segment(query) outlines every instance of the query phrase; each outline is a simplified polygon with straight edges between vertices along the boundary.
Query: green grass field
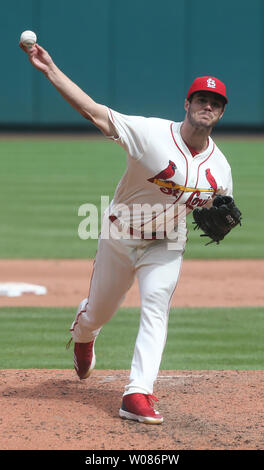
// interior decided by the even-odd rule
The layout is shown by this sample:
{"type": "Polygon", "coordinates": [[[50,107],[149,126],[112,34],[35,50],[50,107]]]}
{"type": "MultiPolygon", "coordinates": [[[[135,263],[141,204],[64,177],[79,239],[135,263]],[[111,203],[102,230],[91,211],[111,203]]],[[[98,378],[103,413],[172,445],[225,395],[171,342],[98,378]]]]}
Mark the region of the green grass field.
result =
{"type": "MultiPolygon", "coordinates": [[[[90,203],[100,207],[101,196],[113,197],[115,187],[124,171],[126,164],[125,153],[119,146],[105,139],[91,140],[79,139],[1,139],[1,164],[0,181],[1,193],[0,258],[84,258],[95,257],[97,240],[81,240],[78,235],[78,226],[82,219],[77,213],[81,204],[90,203]]],[[[263,345],[264,307],[250,308],[180,309],[171,311],[168,336],[161,369],[263,369],[263,345]]],[[[194,232],[189,218],[189,237],[185,258],[264,258],[263,231],[264,220],[260,216],[260,208],[263,204],[263,192],[264,169],[262,162],[264,151],[264,140],[216,139],[216,142],[227,157],[233,169],[234,191],[235,199],[243,214],[242,227],[236,227],[219,246],[213,245],[206,247],[198,232],[194,232]]],[[[1,329],[0,336],[1,349],[0,358],[0,368],[72,368],[72,351],[66,351],[65,346],[70,336],[68,330],[73,319],[75,309],[65,308],[19,308],[0,308],[1,329]]],[[[105,325],[97,341],[97,369],[129,369],[139,322],[139,309],[121,309],[109,324],[105,325]]]]}
{"type": "MultiPolygon", "coordinates": [[[[61,139],[41,140],[28,139],[6,140],[1,139],[1,170],[0,177],[1,197],[0,258],[78,258],[95,257],[97,240],[81,240],[78,235],[79,224],[85,218],[78,215],[78,209],[82,204],[91,203],[100,208],[101,196],[108,196],[111,201],[116,185],[125,169],[126,163],[125,152],[116,144],[106,139],[94,140],[65,140],[61,139]]],[[[243,214],[243,226],[235,228],[219,246],[211,245],[207,248],[197,232],[193,232],[191,215],[188,222],[189,236],[185,257],[190,258],[264,258],[263,231],[264,220],[259,216],[259,209],[262,205],[264,197],[263,185],[264,177],[264,168],[262,161],[264,150],[264,141],[219,140],[218,145],[228,158],[233,170],[234,188],[235,199],[243,214]]]]}
{"type": "MultiPolygon", "coordinates": [[[[171,370],[190,369],[262,369],[264,348],[263,339],[264,315],[264,307],[254,308],[225,308],[205,309],[197,308],[171,309],[167,344],[164,352],[161,368],[171,370]]],[[[1,343],[0,368],[4,369],[13,368],[56,368],[61,369],[73,367],[72,358],[73,345],[70,350],[66,350],[66,344],[70,338],[69,329],[74,316],[73,309],[65,308],[0,308],[1,331],[0,335],[1,343]]],[[[129,369],[132,357],[139,321],[139,309],[119,309],[112,321],[104,326],[96,342],[97,369],[129,369]]]]}

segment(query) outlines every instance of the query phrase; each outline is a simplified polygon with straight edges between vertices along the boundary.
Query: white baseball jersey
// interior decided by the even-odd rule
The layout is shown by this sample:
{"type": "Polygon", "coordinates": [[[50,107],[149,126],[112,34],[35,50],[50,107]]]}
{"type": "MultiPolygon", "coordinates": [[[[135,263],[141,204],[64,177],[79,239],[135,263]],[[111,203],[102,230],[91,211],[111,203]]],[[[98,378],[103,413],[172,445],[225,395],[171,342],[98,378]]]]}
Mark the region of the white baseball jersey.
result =
{"type": "MultiPolygon", "coordinates": [[[[209,206],[214,196],[218,193],[232,196],[232,180],[231,169],[225,157],[209,136],[207,149],[193,157],[189,149],[183,140],[180,133],[181,123],[158,118],[147,118],[139,116],[130,116],[108,109],[109,117],[117,132],[118,138],[114,140],[127,151],[127,168],[116,190],[110,210],[122,220],[137,228],[142,227],[141,205],[147,204],[154,208],[157,204],[167,216],[168,211],[175,213],[175,208],[180,204],[185,204],[187,214],[196,207],[209,206]],[[130,209],[130,221],[125,211],[117,214],[116,205],[127,205],[130,209]]],[[[157,211],[149,215],[149,220],[157,217],[157,211]]],[[[155,222],[157,231],[160,223],[155,222]]],[[[146,227],[147,218],[143,219],[146,227]]]]}

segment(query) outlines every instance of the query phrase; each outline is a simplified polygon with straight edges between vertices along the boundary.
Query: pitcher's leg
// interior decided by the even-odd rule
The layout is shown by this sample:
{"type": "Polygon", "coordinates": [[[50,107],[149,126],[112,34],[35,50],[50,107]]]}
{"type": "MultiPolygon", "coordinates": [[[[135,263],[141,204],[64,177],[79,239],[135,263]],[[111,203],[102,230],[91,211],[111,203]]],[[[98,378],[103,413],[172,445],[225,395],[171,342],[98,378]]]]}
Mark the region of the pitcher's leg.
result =
{"type": "Polygon", "coordinates": [[[120,305],[126,293],[131,286],[133,282],[135,274],[135,269],[123,244],[116,240],[111,240],[99,239],[98,249],[95,260],[93,273],[90,285],[90,290],[88,298],[83,300],[79,307],[74,321],[71,328],[72,337],[75,342],[84,343],[89,342],[96,338],[102,326],[110,320],[120,305]]]}
{"type": "Polygon", "coordinates": [[[130,382],[125,389],[125,394],[138,393],[153,394],[153,386],[158,374],[163,352],[167,337],[168,318],[171,299],[179,277],[182,260],[182,254],[178,252],[172,252],[167,250],[166,244],[160,245],[158,244],[149,250],[142,259],[137,272],[141,299],[141,314],[139,331],[136,341],[130,376],[130,382]]]}

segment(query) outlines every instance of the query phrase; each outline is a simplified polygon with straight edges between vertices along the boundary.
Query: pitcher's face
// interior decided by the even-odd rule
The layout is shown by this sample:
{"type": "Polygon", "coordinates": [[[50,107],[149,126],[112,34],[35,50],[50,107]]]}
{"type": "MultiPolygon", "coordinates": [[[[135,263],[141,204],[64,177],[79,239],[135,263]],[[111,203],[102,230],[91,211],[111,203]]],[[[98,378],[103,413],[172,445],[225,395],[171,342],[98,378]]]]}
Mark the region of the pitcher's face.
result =
{"type": "Polygon", "coordinates": [[[185,100],[185,104],[186,116],[189,122],[193,127],[198,128],[213,128],[224,113],[224,104],[222,98],[218,95],[214,93],[210,92],[205,92],[201,91],[194,94],[191,101],[185,100]]]}

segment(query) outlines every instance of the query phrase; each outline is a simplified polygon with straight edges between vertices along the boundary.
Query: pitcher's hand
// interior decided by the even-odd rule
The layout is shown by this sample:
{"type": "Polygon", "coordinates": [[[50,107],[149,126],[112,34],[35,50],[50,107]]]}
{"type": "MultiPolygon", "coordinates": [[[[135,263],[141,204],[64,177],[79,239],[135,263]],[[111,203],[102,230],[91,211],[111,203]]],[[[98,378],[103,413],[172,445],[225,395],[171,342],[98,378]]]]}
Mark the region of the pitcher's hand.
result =
{"type": "Polygon", "coordinates": [[[25,51],[28,55],[29,60],[35,68],[39,70],[45,74],[48,72],[53,63],[53,62],[50,56],[47,51],[36,43],[35,45],[34,45],[29,49],[26,47],[21,43],[19,43],[20,48],[25,51]]]}

